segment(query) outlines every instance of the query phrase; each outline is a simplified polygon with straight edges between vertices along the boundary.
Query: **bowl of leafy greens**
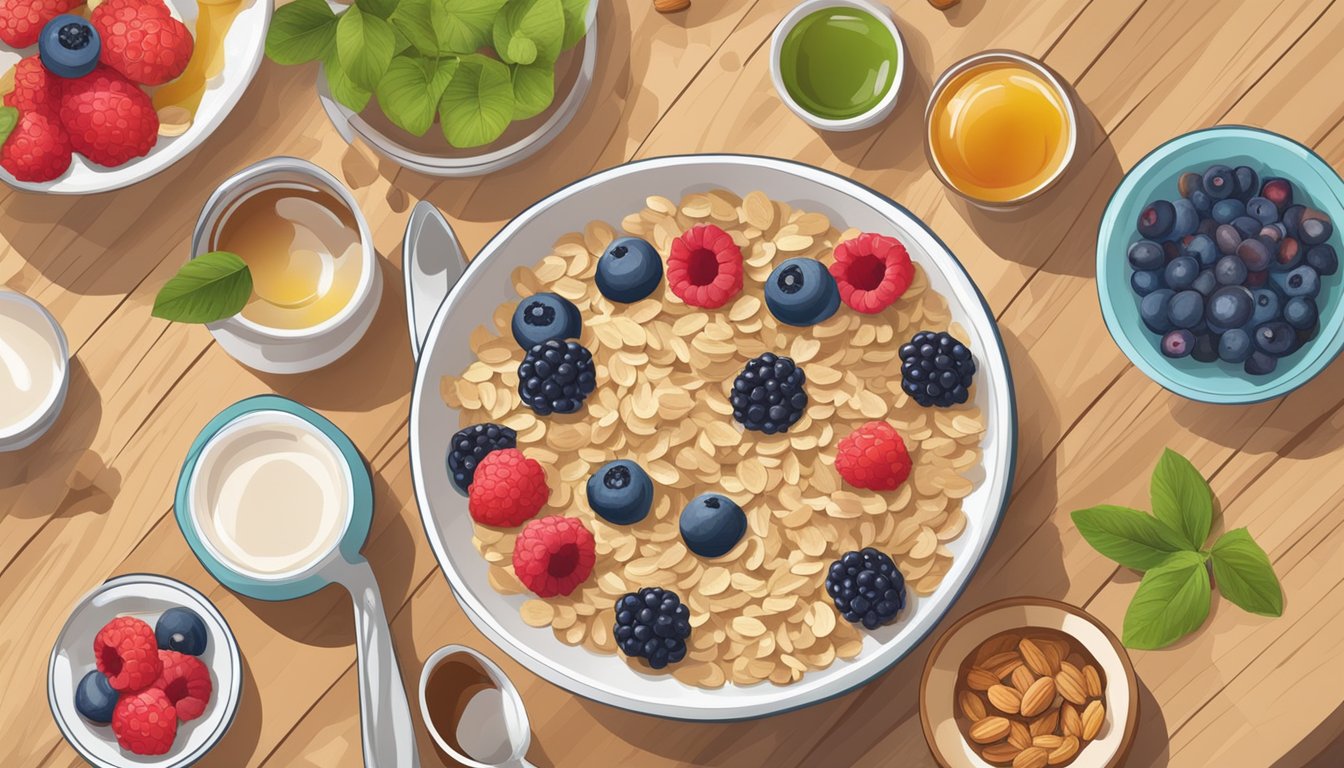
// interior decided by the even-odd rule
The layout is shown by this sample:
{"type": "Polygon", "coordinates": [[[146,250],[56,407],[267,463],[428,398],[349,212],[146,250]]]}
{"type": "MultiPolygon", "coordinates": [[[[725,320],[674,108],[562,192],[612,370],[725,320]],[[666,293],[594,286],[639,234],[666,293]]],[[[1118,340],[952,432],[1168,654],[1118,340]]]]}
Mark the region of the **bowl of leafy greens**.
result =
{"type": "Polygon", "coordinates": [[[281,64],[321,63],[317,85],[320,101],[340,135],[352,144],[361,139],[378,153],[409,169],[439,177],[477,176],[505,168],[534,154],[560,133],[573,118],[592,83],[597,51],[597,0],[356,0],[347,6],[324,0],[295,0],[276,9],[266,47],[268,57],[281,64]]]}

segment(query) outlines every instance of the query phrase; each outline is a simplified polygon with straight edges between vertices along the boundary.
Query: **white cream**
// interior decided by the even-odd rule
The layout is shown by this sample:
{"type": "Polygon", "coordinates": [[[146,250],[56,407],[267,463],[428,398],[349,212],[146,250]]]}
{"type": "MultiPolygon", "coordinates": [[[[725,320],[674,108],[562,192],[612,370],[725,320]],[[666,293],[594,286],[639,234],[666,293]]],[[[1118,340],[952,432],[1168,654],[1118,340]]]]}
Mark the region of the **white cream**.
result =
{"type": "Polygon", "coordinates": [[[333,443],[308,423],[292,415],[275,412],[261,412],[240,418],[219,432],[199,458],[193,487],[193,509],[208,545],[225,564],[241,572],[271,578],[297,574],[314,565],[337,546],[349,519],[351,479],[349,469],[333,443]]]}
{"type": "Polygon", "coordinates": [[[67,363],[59,333],[39,307],[16,294],[0,291],[0,438],[13,436],[30,429],[51,410],[63,384],[67,363]]]}

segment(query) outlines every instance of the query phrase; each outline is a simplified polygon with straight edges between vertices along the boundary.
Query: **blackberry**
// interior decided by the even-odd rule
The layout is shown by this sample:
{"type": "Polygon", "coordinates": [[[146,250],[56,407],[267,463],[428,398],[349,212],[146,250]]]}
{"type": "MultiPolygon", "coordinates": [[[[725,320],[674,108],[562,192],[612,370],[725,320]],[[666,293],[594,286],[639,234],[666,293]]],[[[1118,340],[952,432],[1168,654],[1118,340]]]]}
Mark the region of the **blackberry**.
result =
{"type": "Polygon", "coordinates": [[[686,656],[686,641],[691,631],[688,608],[682,602],[676,593],[656,587],[644,587],[637,593],[628,593],[615,602],[616,619],[613,631],[614,638],[624,654],[629,657],[644,657],[652,669],[661,669],[672,663],[680,662],[686,656]]]}
{"type": "Polygon", "coordinates": [[[977,369],[970,350],[961,342],[945,332],[920,331],[898,351],[902,360],[902,389],[922,406],[944,407],[967,402],[970,388],[977,369]]]}
{"type": "Polygon", "coordinates": [[[474,473],[481,460],[492,451],[516,447],[516,431],[508,427],[491,423],[483,423],[464,428],[453,435],[447,457],[447,467],[453,483],[460,492],[466,493],[474,478],[474,473]]]}
{"type": "Polygon", "coordinates": [[[791,358],[778,356],[772,353],[764,353],[748,362],[733,384],[731,398],[735,419],[747,429],[770,434],[784,432],[800,418],[808,404],[808,397],[804,388],[806,381],[805,373],[791,358]]]}
{"type": "Polygon", "coordinates": [[[544,416],[553,413],[567,414],[577,412],[596,386],[596,372],[591,353],[578,342],[552,339],[532,347],[518,368],[520,395],[523,403],[529,406],[536,414],[544,416]]]}
{"type": "Polygon", "coordinates": [[[904,578],[889,555],[869,547],[862,550],[848,552],[830,566],[825,583],[827,591],[832,598],[838,612],[851,623],[862,623],[864,627],[871,630],[888,623],[905,607],[906,597],[904,578]]]}

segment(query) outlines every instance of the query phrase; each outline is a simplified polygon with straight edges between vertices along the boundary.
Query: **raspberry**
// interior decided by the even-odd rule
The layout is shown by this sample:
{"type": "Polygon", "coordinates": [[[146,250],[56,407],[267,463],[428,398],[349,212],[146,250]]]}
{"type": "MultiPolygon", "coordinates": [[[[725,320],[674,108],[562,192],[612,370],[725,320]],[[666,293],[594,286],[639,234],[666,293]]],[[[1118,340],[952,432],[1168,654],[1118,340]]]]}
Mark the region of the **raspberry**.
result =
{"type": "Polygon", "coordinates": [[[84,0],[0,0],[0,39],[13,48],[25,48],[36,44],[43,28],[48,21],[82,4],[84,0]]]}
{"type": "Polygon", "coordinates": [[[132,617],[118,617],[107,623],[95,636],[94,651],[97,669],[106,676],[112,688],[119,691],[138,691],[152,684],[162,670],[153,628],[143,621],[132,617]]]}
{"type": "Polygon", "coordinates": [[[61,121],[69,135],[72,148],[97,164],[112,167],[148,153],[157,140],[159,121],[150,99],[140,88],[113,69],[101,65],[82,78],[67,80],[64,85],[60,111],[61,121]]]}
{"type": "Polygon", "coordinates": [[[594,537],[579,519],[556,516],[549,516],[532,521],[525,526],[516,539],[513,554],[514,573],[521,582],[541,598],[569,594],[590,576],[595,560],[595,546],[594,537]]]}
{"type": "Polygon", "coordinates": [[[61,81],[44,67],[37,56],[29,56],[19,61],[14,70],[14,89],[4,97],[4,104],[18,109],[21,113],[38,112],[55,120],[58,119],[61,94],[61,81]]]}
{"type": "Polygon", "coordinates": [[[71,162],[71,144],[68,136],[55,118],[37,111],[22,113],[16,126],[0,149],[0,165],[18,180],[28,182],[43,182],[52,180],[64,174],[71,162]]]}
{"type": "Polygon", "coordinates": [[[160,0],[106,0],[92,13],[91,20],[102,41],[100,61],[118,71],[132,81],[146,85],[158,85],[176,78],[184,71],[192,55],[194,43],[191,33],[183,23],[172,17],[167,6],[160,0]]]}
{"type": "Polygon", "coordinates": [[[910,285],[914,276],[914,267],[904,246],[894,238],[871,233],[866,233],[838,245],[834,251],[834,261],[830,270],[838,285],[841,298],[846,305],[862,313],[875,314],[885,309],[901,297],[910,285]]]}
{"type": "Polygon", "coordinates": [[[545,504],[550,494],[544,471],[538,462],[525,456],[515,448],[494,450],[485,456],[477,466],[469,491],[469,511],[473,519],[480,524],[501,527],[514,527],[533,517],[545,504]]]}
{"type": "Polygon", "coordinates": [[[689,305],[705,308],[717,308],[722,306],[743,288],[743,261],[741,252],[728,233],[713,224],[695,226],[673,241],[667,269],[667,279],[673,294],[689,305]]]}
{"type": "Polygon", "coordinates": [[[835,467],[845,482],[854,487],[877,491],[888,491],[897,489],[910,475],[912,462],[902,438],[891,425],[885,422],[873,421],[861,426],[838,443],[835,467]]]}
{"type": "Polygon", "coordinates": [[[158,654],[162,664],[162,670],[152,687],[162,691],[173,705],[178,718],[184,722],[193,720],[201,716],[210,700],[213,688],[208,668],[197,657],[170,650],[160,650],[158,654]]]}
{"type": "Polygon", "coordinates": [[[119,746],[137,755],[163,755],[171,749],[177,732],[177,715],[173,704],[164,692],[155,688],[151,688],[138,693],[122,695],[114,710],[111,726],[119,746]]]}

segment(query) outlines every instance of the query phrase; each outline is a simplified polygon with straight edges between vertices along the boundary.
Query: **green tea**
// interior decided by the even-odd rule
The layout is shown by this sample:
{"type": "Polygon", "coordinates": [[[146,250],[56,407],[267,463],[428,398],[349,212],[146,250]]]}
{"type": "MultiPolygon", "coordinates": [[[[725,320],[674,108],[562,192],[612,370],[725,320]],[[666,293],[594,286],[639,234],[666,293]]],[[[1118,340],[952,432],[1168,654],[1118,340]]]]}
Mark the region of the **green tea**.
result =
{"type": "Polygon", "coordinates": [[[900,51],[894,36],[881,20],[869,13],[854,8],[829,8],[812,13],[800,20],[786,35],[781,50],[780,72],[787,91],[798,105],[817,117],[836,120],[852,118],[868,112],[878,105],[894,85],[900,51]]]}

